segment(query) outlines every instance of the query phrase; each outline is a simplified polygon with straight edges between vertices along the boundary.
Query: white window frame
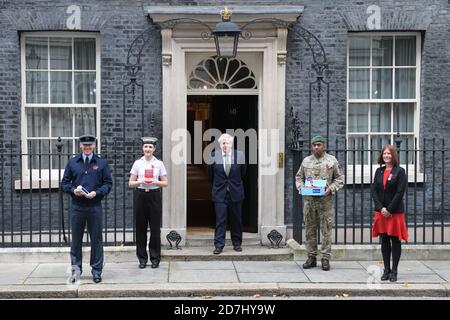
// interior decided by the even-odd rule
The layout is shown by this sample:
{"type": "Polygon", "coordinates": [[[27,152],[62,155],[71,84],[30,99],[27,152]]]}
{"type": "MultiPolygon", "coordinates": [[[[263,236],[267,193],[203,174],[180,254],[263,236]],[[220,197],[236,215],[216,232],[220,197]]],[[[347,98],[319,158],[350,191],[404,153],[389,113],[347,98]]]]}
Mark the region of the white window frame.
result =
{"type": "MultiPolygon", "coordinates": [[[[21,64],[21,148],[22,154],[28,154],[28,148],[27,142],[28,140],[26,108],[41,107],[78,108],[91,108],[95,107],[96,113],[96,127],[97,143],[96,152],[100,152],[100,125],[101,121],[100,117],[101,113],[101,56],[100,52],[101,46],[99,33],[91,32],[76,32],[57,31],[53,32],[23,32],[20,36],[21,64]],[[95,104],[77,104],[73,103],[67,104],[51,104],[50,100],[47,104],[26,103],[26,60],[25,37],[61,37],[72,38],[72,51],[73,49],[73,38],[95,38],[96,42],[96,100],[95,104]]],[[[60,182],[58,178],[63,176],[65,170],[51,169],[31,170],[31,177],[28,165],[28,156],[22,156],[22,180],[15,180],[15,189],[55,188],[59,188],[60,182]],[[32,185],[30,185],[30,177],[32,181],[32,185]]],[[[72,101],[74,101],[74,85],[74,54],[72,54],[72,101]]],[[[77,148],[75,143],[75,148],[74,153],[78,152],[77,148]]],[[[50,79],[48,79],[49,91],[50,89],[50,79]]],[[[60,137],[68,139],[75,137],[60,137]]],[[[57,140],[52,137],[51,140],[57,140]]],[[[51,68],[49,63],[48,68],[51,68]]]]}
{"type": "MultiPolygon", "coordinates": [[[[347,96],[346,111],[346,133],[347,149],[352,146],[348,145],[349,136],[365,136],[369,137],[368,142],[370,145],[370,106],[369,109],[369,123],[368,132],[359,132],[349,133],[348,123],[349,111],[349,105],[352,103],[365,103],[369,104],[378,103],[415,103],[414,120],[414,138],[417,138],[417,149],[420,149],[419,141],[420,125],[420,106],[421,94],[420,90],[421,76],[421,58],[422,36],[421,32],[353,32],[348,34],[347,39],[347,75],[346,92],[347,96]],[[395,99],[395,69],[400,68],[410,68],[413,66],[395,66],[395,41],[393,41],[393,59],[392,66],[385,67],[394,69],[392,76],[392,99],[372,99],[372,72],[373,68],[372,61],[373,57],[372,52],[372,41],[370,41],[370,62],[369,66],[350,66],[350,39],[353,37],[381,37],[384,36],[416,36],[416,97],[413,99],[395,99]],[[349,75],[351,69],[362,69],[365,68],[370,68],[369,89],[369,99],[350,99],[349,93],[349,75]]],[[[347,153],[347,183],[363,184],[368,184],[372,183],[373,177],[370,176],[371,165],[373,175],[379,164],[371,164],[372,160],[368,154],[368,164],[361,165],[355,164],[355,177],[353,177],[353,165],[349,164],[347,153]],[[361,176],[361,166],[363,166],[364,176],[361,176]]],[[[408,182],[424,182],[424,173],[418,172],[416,178],[414,174],[414,164],[408,164],[406,165],[401,165],[408,173],[408,182]]],[[[377,132],[377,135],[391,136],[391,142],[395,136],[396,132],[377,132]]],[[[417,163],[418,171],[420,166],[420,152],[418,152],[417,163]]],[[[391,107],[391,124],[394,120],[393,107],[391,107]]],[[[410,135],[410,132],[406,133],[400,132],[401,135],[410,135]]]]}

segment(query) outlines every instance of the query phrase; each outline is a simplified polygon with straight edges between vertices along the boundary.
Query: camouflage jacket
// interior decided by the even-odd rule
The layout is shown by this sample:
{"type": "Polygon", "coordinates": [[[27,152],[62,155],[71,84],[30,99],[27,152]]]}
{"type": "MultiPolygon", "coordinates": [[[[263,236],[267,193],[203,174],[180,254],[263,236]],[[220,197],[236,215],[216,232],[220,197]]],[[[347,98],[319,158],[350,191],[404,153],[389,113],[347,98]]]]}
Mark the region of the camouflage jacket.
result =
{"type": "Polygon", "coordinates": [[[324,153],[323,157],[319,159],[312,155],[309,156],[304,159],[296,175],[296,186],[299,191],[304,185],[306,178],[311,177],[314,179],[322,179],[327,180],[327,184],[331,190],[333,194],[344,186],[344,176],[339,168],[339,164],[337,160],[334,156],[324,153]]]}

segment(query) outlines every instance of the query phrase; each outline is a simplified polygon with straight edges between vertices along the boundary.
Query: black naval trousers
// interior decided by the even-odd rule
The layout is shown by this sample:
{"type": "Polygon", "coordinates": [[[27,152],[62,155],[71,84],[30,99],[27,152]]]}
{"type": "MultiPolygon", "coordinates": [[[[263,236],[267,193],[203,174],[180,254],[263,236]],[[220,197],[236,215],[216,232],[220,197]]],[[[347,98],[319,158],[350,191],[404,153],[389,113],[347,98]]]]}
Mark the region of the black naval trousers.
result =
{"type": "Polygon", "coordinates": [[[161,242],[160,237],[161,231],[162,209],[162,195],[161,188],[147,191],[137,188],[134,193],[134,208],[136,220],[136,252],[139,263],[148,263],[148,254],[146,249],[147,245],[147,234],[149,224],[150,226],[150,239],[149,244],[150,262],[159,262],[161,257],[161,242]]]}

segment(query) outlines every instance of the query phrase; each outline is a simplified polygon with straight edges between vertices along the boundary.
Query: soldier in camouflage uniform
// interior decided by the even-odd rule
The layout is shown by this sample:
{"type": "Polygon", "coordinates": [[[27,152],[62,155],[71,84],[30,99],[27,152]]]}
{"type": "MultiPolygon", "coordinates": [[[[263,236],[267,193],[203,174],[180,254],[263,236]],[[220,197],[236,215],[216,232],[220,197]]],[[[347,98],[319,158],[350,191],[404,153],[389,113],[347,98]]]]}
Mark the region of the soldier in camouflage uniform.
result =
{"type": "Polygon", "coordinates": [[[331,257],[331,235],[334,222],[333,203],[333,194],[343,187],[344,183],[344,177],[340,170],[338,161],[334,156],[330,155],[325,152],[324,138],[321,136],[314,136],[311,141],[313,154],[304,159],[296,175],[296,186],[299,191],[305,185],[305,179],[320,179],[327,180],[327,184],[326,191],[324,196],[304,196],[304,217],[306,232],[306,248],[308,256],[307,260],[302,267],[306,269],[316,267],[316,257],[318,252],[317,237],[317,229],[320,224],[322,235],[322,246],[321,250],[322,256],[322,269],[326,271],[330,269],[329,261],[331,257]]]}

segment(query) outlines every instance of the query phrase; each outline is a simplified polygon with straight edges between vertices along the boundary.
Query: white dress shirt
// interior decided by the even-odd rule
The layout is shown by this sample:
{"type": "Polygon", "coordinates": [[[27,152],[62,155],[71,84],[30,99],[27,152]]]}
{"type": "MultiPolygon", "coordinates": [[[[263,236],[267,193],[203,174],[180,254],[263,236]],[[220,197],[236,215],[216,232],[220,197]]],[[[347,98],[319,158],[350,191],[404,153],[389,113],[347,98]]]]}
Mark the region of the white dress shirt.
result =
{"type": "Polygon", "coordinates": [[[145,170],[153,166],[153,176],[155,181],[159,181],[159,176],[166,176],[167,174],[165,167],[162,161],[158,160],[154,155],[151,160],[147,161],[144,156],[139,159],[135,161],[130,172],[130,173],[138,177],[136,181],[141,182],[137,188],[144,189],[158,189],[159,187],[154,184],[145,184],[142,182],[145,174],[145,170]]]}

